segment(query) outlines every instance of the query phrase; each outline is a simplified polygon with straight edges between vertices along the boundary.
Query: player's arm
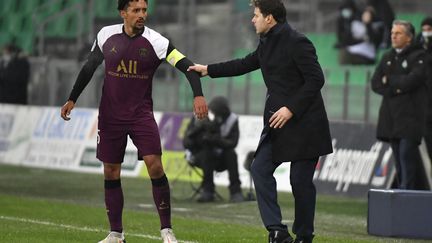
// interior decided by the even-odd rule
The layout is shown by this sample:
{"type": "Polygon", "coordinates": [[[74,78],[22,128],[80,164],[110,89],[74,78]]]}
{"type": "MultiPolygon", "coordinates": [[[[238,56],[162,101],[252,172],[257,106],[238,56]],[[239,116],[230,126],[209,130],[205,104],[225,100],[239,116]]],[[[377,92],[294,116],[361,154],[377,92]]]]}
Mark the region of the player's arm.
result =
{"type": "Polygon", "coordinates": [[[84,89],[90,81],[94,73],[98,66],[102,63],[104,59],[103,54],[98,45],[97,46],[97,40],[86,62],[79,72],[77,79],[69,96],[68,100],[62,108],[61,111],[61,117],[65,120],[70,120],[69,116],[72,109],[73,109],[78,98],[84,89]]]}
{"type": "Polygon", "coordinates": [[[191,61],[180,52],[170,43],[168,46],[166,59],[168,63],[175,67],[179,70],[184,73],[189,82],[191,86],[194,97],[194,112],[198,119],[202,119],[206,117],[208,112],[208,108],[205,99],[203,95],[199,72],[192,71],[188,71],[188,67],[194,65],[191,61]]]}

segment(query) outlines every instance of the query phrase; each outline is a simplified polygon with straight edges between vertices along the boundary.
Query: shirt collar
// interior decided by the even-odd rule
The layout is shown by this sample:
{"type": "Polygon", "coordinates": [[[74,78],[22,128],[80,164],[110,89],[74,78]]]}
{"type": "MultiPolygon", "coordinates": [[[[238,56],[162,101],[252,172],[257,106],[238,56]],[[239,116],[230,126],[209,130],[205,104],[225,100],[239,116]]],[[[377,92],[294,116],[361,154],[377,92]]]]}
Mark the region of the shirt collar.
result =
{"type": "Polygon", "coordinates": [[[272,36],[277,34],[283,29],[284,25],[287,25],[287,23],[278,23],[272,27],[267,33],[263,34],[260,35],[260,42],[265,43],[268,38],[272,36]]]}

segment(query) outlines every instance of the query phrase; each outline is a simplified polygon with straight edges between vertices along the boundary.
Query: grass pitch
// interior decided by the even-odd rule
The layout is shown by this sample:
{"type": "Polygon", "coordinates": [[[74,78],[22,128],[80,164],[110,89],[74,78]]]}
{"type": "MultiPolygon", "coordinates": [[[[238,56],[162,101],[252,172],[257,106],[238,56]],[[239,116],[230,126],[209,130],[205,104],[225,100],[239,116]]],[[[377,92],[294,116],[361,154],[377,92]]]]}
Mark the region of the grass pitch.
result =
{"type": "MultiPolygon", "coordinates": [[[[0,242],[29,243],[46,243],[97,242],[105,237],[108,231],[108,226],[103,199],[103,175],[85,174],[20,167],[5,165],[0,165],[0,242]]],[[[226,200],[207,204],[199,204],[187,197],[192,192],[190,183],[176,181],[172,186],[173,225],[177,238],[184,243],[198,242],[203,243],[234,243],[239,242],[258,243],[267,241],[267,233],[261,223],[256,202],[248,202],[233,204],[227,202],[228,194],[226,188],[217,188],[226,200]]],[[[324,196],[318,196],[316,219],[316,237],[314,242],[342,243],[367,242],[432,242],[416,240],[370,237],[366,231],[367,200],[363,200],[324,196]]],[[[159,220],[153,205],[150,181],[142,178],[123,178],[122,183],[125,196],[125,208],[123,218],[126,235],[128,243],[141,242],[161,242],[159,234],[159,220]]],[[[293,213],[293,199],[290,193],[279,193],[279,199],[287,225],[292,225],[293,213]]]]}

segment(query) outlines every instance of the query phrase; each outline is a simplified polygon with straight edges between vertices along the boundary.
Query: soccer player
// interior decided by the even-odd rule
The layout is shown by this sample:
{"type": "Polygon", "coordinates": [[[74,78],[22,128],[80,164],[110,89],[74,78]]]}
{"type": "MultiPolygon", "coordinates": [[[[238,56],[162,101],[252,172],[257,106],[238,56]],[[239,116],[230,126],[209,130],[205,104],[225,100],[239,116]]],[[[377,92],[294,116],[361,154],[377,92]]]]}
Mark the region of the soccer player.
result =
{"type": "Polygon", "coordinates": [[[153,186],[153,197],[160,218],[161,228],[161,235],[164,243],[176,243],[177,241],[172,230],[171,219],[170,191],[168,181],[161,162],[161,146],[158,128],[153,115],[152,86],[152,78],[157,68],[164,59],[184,73],[191,84],[194,96],[194,115],[199,119],[206,118],[208,109],[202,93],[199,73],[193,72],[188,72],[187,67],[193,64],[171,44],[169,40],[162,36],[157,32],[145,26],[148,5],[147,0],[118,0],[118,10],[124,21],[122,24],[107,26],[100,30],[87,61],[81,69],[68,100],[61,110],[61,117],[65,120],[70,120],[69,116],[75,105],[77,99],[90,80],[97,67],[105,60],[105,75],[103,91],[99,111],[97,153],[97,158],[103,162],[105,182],[105,201],[111,232],[101,243],[124,243],[125,239],[122,224],[123,196],[120,175],[128,134],[138,149],[138,156],[144,160],[153,186]]]}
{"type": "Polygon", "coordinates": [[[312,180],[319,156],[328,154],[332,152],[332,147],[328,121],[324,104],[320,91],[324,83],[324,77],[313,45],[306,37],[290,27],[286,20],[286,10],[281,0],[253,0],[254,14],[252,21],[256,29],[256,33],[260,35],[260,41],[256,50],[244,58],[210,65],[196,65],[189,68],[204,75],[208,75],[213,78],[241,75],[255,70],[261,69],[267,89],[264,114],[264,127],[251,169],[257,196],[257,201],[263,223],[269,232],[269,243],[311,243],[313,239],[316,190],[312,180]],[[292,229],[296,236],[295,242],[288,232],[287,226],[283,224],[281,210],[277,200],[277,194],[276,181],[273,174],[281,163],[291,161],[290,180],[295,201],[295,217],[292,229]]]}

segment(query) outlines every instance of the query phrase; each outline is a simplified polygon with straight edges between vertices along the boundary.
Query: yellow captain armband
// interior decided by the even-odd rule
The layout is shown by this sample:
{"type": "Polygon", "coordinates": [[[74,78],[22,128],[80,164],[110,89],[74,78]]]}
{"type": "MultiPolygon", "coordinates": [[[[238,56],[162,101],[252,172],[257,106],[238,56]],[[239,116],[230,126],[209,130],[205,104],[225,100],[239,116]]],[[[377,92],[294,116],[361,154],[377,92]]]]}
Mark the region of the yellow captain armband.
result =
{"type": "Polygon", "coordinates": [[[174,49],[174,51],[173,49],[167,57],[166,60],[174,67],[175,67],[176,63],[186,57],[176,49],[174,49]]]}

